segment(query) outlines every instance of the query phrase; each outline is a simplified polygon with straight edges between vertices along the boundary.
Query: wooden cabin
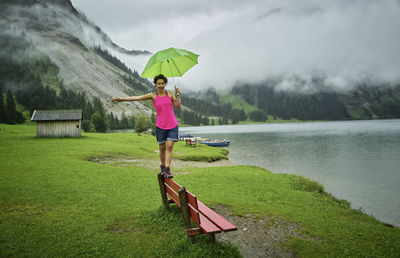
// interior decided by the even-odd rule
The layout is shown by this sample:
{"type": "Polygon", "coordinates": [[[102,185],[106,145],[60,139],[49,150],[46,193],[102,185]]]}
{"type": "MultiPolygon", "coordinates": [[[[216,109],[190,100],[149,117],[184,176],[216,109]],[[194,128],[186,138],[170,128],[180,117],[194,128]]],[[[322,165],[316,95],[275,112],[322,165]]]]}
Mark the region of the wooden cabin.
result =
{"type": "Polygon", "coordinates": [[[31,120],[36,122],[36,137],[81,137],[81,128],[82,110],[35,110],[32,115],[31,120]]]}

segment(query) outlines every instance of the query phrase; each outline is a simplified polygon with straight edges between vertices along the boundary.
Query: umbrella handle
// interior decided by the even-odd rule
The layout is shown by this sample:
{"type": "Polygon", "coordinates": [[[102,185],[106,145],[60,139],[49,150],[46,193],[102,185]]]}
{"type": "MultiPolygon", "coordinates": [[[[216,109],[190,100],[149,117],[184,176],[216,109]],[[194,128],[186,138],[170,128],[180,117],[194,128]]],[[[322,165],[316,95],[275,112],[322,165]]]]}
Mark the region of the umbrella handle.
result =
{"type": "MultiPolygon", "coordinates": [[[[168,58],[167,60],[168,66],[170,70],[172,76],[172,71],[170,67],[170,63],[168,58]]],[[[176,86],[175,82],[174,77],[172,77],[174,85],[175,86],[176,86]]]]}

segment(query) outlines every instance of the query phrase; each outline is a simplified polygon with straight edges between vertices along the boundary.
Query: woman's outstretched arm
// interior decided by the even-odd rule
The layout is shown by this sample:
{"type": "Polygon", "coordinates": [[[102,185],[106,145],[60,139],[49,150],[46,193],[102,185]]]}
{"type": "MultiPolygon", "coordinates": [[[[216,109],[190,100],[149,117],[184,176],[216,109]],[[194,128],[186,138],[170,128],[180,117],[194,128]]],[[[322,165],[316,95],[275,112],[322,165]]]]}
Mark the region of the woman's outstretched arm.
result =
{"type": "Polygon", "coordinates": [[[113,96],[112,101],[120,102],[125,101],[139,101],[150,100],[154,100],[154,93],[149,93],[144,95],[138,96],[133,96],[124,98],[114,97],[113,96]]]}

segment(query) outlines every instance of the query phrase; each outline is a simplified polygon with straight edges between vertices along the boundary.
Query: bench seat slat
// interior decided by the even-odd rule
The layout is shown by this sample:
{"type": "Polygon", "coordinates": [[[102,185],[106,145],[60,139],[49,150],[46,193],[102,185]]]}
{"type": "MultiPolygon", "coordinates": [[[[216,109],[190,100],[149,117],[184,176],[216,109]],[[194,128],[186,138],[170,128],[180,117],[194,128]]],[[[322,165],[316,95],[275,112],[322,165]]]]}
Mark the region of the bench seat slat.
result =
{"type": "Polygon", "coordinates": [[[171,189],[167,184],[165,188],[168,195],[177,205],[180,209],[181,207],[179,199],[179,195],[172,189],[171,189]]]}
{"type": "MultiPolygon", "coordinates": [[[[232,224],[218,214],[214,211],[201,202],[202,201],[197,200],[198,208],[200,215],[204,215],[203,216],[208,218],[213,223],[224,232],[232,231],[237,230],[237,227],[232,224]]],[[[202,221],[202,219],[199,220],[202,221]]]]}
{"type": "Polygon", "coordinates": [[[182,187],[174,181],[173,180],[173,179],[164,178],[164,181],[166,185],[170,186],[170,188],[171,188],[176,192],[178,192],[182,187]]]}
{"type": "Polygon", "coordinates": [[[201,222],[199,226],[206,234],[219,233],[222,231],[216,226],[208,219],[203,215],[200,212],[199,214],[200,220],[201,222]]]}

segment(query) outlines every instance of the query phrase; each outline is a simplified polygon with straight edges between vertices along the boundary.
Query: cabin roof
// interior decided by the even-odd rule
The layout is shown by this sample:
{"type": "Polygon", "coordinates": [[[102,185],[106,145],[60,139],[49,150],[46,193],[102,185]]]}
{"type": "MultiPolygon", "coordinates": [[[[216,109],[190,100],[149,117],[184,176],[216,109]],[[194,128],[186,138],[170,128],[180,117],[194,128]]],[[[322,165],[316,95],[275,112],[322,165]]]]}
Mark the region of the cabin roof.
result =
{"type": "Polygon", "coordinates": [[[31,121],[58,121],[77,120],[81,120],[82,118],[82,110],[34,110],[33,114],[31,118],[31,121]]]}

